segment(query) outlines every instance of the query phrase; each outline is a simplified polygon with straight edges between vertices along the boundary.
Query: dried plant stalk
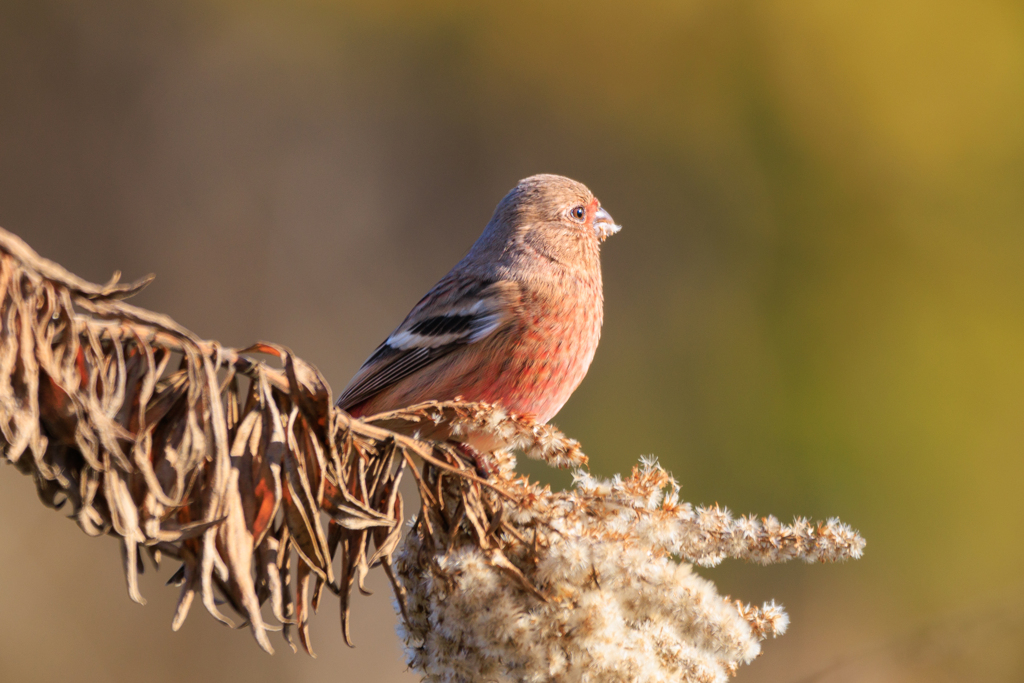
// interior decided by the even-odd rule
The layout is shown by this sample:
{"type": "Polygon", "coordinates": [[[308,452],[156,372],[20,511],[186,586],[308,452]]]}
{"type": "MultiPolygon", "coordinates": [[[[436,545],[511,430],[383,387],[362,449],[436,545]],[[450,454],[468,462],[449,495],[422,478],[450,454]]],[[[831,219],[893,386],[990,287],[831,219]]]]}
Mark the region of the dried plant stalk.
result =
{"type": "MultiPolygon", "coordinates": [[[[330,389],[318,371],[278,345],[262,344],[240,351],[202,340],[170,319],[120,301],[142,289],[152,278],[131,284],[91,285],[37,254],[15,236],[0,229],[0,431],[5,459],[33,477],[43,502],[58,509],[69,503],[81,528],[90,535],[112,534],[121,538],[129,595],[139,603],[138,575],[143,547],[157,559],[165,555],[183,562],[171,580],[182,589],[172,627],[180,628],[196,595],[215,619],[232,624],[218,607],[218,596],[246,620],[260,646],[272,652],[260,606],[267,602],[290,642],[294,633],[311,654],[307,627],[311,600],[315,604],[325,586],[340,595],[345,637],[348,642],[348,595],[374,565],[388,563],[401,537],[403,505],[397,486],[413,456],[466,477],[476,476],[451,449],[434,441],[418,440],[353,418],[333,407],[330,389]],[[252,357],[255,352],[277,356],[284,366],[277,369],[252,357]],[[337,580],[333,567],[340,557],[337,580]]],[[[398,427],[426,423],[455,432],[479,422],[552,458],[584,463],[577,444],[540,425],[468,404],[427,404],[381,417],[398,427]]]]}
{"type": "Polygon", "coordinates": [[[181,588],[172,628],[180,628],[196,596],[217,620],[233,624],[217,605],[226,603],[247,623],[260,646],[272,653],[263,607],[279,622],[290,645],[312,653],[307,624],[325,589],[339,595],[344,639],[349,643],[349,595],[375,565],[383,567],[394,588],[413,667],[432,680],[539,680],[556,675],[571,681],[595,663],[572,648],[594,645],[585,639],[568,644],[568,633],[593,634],[589,605],[626,600],[636,581],[677,575],[681,582],[642,610],[633,599],[633,627],[647,629],[656,646],[618,657],[598,680],[661,680],[634,672],[637,662],[671,662],[676,680],[715,680],[757,653],[757,640],[784,629],[785,615],[774,603],[759,608],[726,602],[675,557],[710,566],[728,555],[762,563],[794,559],[832,561],[859,556],[864,540],[835,520],[814,527],[802,519],[787,527],[773,519],[731,518],[726,511],[679,503],[673,481],[649,462],[627,479],[602,482],[578,471],[576,490],[557,494],[515,475],[512,448],[560,467],[587,464],[578,444],[553,428],[486,404],[432,402],[358,420],[333,406],[330,387],[318,371],[281,346],[263,343],[238,351],[201,339],[168,318],[122,302],[150,282],[90,284],[39,256],[15,236],[0,229],[0,432],[4,459],[33,477],[43,503],[58,509],[68,504],[84,532],[120,538],[129,595],[143,603],[138,587],[142,550],[182,562],[170,580],[181,588]],[[723,640],[692,630],[651,632],[659,608],[677,621],[708,619],[702,608],[710,608],[723,640]],[[515,611],[507,629],[469,630],[452,620],[458,612],[494,615],[499,603],[515,611]],[[401,547],[405,507],[398,486],[407,470],[416,480],[421,504],[407,542],[401,547]],[[494,469],[464,457],[458,441],[469,432],[486,432],[500,449],[487,455],[494,469]],[[636,567],[624,573],[613,568],[628,556],[636,567]],[[273,367],[253,354],[275,355],[282,366],[273,367]]]}

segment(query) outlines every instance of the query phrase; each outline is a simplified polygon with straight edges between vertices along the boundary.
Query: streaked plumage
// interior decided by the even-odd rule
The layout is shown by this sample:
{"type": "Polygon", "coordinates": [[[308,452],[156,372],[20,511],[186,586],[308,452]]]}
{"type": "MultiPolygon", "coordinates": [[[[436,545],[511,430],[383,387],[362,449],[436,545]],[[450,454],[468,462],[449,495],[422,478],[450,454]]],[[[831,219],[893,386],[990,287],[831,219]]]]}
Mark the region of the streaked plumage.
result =
{"type": "Polygon", "coordinates": [[[497,403],[514,412],[531,415],[543,423],[555,415],[582,380],[596,351],[603,318],[603,299],[598,244],[619,229],[585,186],[562,176],[540,175],[524,179],[499,203],[490,222],[467,255],[414,307],[400,326],[372,354],[339,397],[338,405],[356,416],[392,410],[423,401],[461,398],[497,403]]]}

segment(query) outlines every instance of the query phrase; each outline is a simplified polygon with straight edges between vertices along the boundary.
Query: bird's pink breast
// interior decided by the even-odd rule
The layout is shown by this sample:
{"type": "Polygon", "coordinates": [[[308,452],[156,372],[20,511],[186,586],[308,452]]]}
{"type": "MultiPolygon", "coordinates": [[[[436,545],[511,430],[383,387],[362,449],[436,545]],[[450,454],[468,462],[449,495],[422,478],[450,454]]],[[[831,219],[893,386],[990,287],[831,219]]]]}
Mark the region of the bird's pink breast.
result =
{"type": "Polygon", "coordinates": [[[559,411],[583,379],[594,356],[600,336],[601,312],[592,301],[572,301],[575,296],[555,303],[535,301],[525,307],[530,312],[509,331],[510,338],[503,342],[497,338],[481,350],[489,356],[478,373],[466,373],[467,382],[461,393],[465,399],[498,403],[513,412],[533,415],[539,422],[547,422],[559,411]]]}
{"type": "Polygon", "coordinates": [[[540,422],[547,422],[559,411],[585,376],[597,348],[602,322],[601,282],[599,273],[595,279],[561,284],[556,297],[548,287],[523,293],[517,313],[508,326],[485,340],[465,346],[350,409],[354,416],[368,415],[396,409],[426,401],[460,399],[496,403],[513,412],[530,415],[540,422]]]}

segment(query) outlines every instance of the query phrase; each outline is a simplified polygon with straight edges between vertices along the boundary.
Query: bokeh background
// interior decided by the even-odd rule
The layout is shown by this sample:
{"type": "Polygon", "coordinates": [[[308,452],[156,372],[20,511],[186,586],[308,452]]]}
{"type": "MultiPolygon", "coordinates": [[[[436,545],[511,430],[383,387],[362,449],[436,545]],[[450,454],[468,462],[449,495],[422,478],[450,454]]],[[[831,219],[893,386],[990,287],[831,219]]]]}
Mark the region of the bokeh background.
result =
{"type": "MultiPolygon", "coordinates": [[[[118,268],[128,276],[159,275],[137,303],[167,313],[205,337],[240,346],[264,338],[288,345],[321,368],[337,391],[414,303],[470,246],[501,196],[520,178],[540,171],[566,174],[586,182],[625,229],[605,245],[606,318],[604,339],[589,376],[555,422],[583,443],[598,474],[626,471],[642,455],[653,454],[682,481],[684,498],[747,513],[841,517],[868,537],[865,558],[849,565],[758,567],[733,562],[702,573],[746,601],[781,600],[792,614],[792,629],[738,676],[740,681],[1024,681],[1024,6],[1017,2],[939,0],[544,2],[112,1],[0,0],[0,224],[81,276],[100,282],[118,268]]],[[[197,606],[179,634],[169,631],[176,590],[161,586],[172,570],[145,576],[146,608],[128,601],[113,540],[90,538],[36,500],[32,483],[8,467],[0,471],[0,675],[3,681],[415,681],[401,657],[385,580],[375,576],[376,595],[356,601],[353,651],[343,645],[332,600],[312,624],[319,659],[260,652],[247,633],[221,628],[197,606]]],[[[559,486],[569,478],[532,469],[559,486]]]]}

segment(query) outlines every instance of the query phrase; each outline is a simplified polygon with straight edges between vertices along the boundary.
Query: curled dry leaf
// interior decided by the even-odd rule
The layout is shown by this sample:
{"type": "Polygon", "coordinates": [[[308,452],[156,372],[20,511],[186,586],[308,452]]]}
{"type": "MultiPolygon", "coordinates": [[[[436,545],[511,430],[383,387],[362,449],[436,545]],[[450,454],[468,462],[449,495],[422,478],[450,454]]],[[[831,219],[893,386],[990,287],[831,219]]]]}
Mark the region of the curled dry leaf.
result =
{"type": "MultiPolygon", "coordinates": [[[[261,606],[268,603],[275,619],[298,630],[301,645],[311,653],[307,628],[310,604],[325,586],[340,595],[347,638],[348,593],[375,565],[388,564],[401,538],[404,506],[397,487],[413,455],[457,472],[471,473],[452,452],[436,442],[414,439],[353,419],[333,406],[330,388],[320,372],[281,346],[262,342],[244,350],[229,349],[196,336],[167,317],[122,302],[151,281],[93,286],[36,254],[16,236],[0,230],[0,427],[6,460],[33,477],[43,502],[58,509],[69,503],[81,528],[91,535],[114,534],[122,540],[123,561],[130,597],[143,603],[137,584],[143,547],[183,562],[171,580],[182,588],[172,626],[181,626],[197,593],[206,609],[217,619],[232,624],[217,603],[227,604],[247,622],[260,646],[272,651],[261,606]],[[277,356],[282,368],[260,361],[253,354],[277,356]]],[[[431,404],[394,414],[396,421],[480,420],[488,408],[431,404]]],[[[528,436],[540,431],[525,420],[511,431],[528,436]]]]}

